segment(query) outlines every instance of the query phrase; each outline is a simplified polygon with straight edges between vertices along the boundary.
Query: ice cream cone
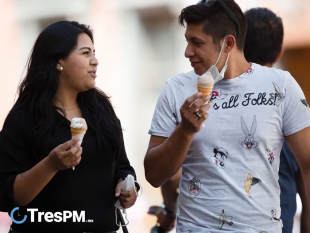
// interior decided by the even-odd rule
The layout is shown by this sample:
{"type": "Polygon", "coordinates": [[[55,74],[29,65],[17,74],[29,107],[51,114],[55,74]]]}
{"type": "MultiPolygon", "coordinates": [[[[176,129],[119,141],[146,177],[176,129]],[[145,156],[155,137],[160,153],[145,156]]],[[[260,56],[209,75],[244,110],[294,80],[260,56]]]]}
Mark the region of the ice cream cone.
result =
{"type": "MultiPolygon", "coordinates": [[[[72,134],[72,135],[72,139],[77,138],[78,140],[78,142],[74,145],[78,144],[81,145],[83,140],[83,138],[86,132],[86,130],[77,130],[82,132],[77,134],[72,134]]],[[[71,132],[72,133],[72,129],[71,132]]]]}
{"type": "MultiPolygon", "coordinates": [[[[70,129],[72,137],[72,139],[76,138],[78,139],[77,143],[70,147],[73,147],[77,145],[81,145],[85,134],[86,134],[87,128],[87,124],[84,118],[73,118],[71,121],[70,129]]],[[[72,167],[73,171],[75,168],[76,167],[72,167]]]]}
{"type": "Polygon", "coordinates": [[[210,95],[212,91],[214,84],[214,80],[210,72],[207,71],[207,72],[200,76],[198,78],[197,88],[199,92],[201,92],[203,97],[210,95]]]}
{"type": "Polygon", "coordinates": [[[211,94],[213,88],[211,87],[205,87],[197,86],[198,91],[201,92],[203,97],[207,96],[211,94]]]}
{"type": "Polygon", "coordinates": [[[84,133],[85,135],[86,131],[85,129],[78,129],[70,127],[72,137],[73,136],[74,136],[78,134],[84,133]]]}

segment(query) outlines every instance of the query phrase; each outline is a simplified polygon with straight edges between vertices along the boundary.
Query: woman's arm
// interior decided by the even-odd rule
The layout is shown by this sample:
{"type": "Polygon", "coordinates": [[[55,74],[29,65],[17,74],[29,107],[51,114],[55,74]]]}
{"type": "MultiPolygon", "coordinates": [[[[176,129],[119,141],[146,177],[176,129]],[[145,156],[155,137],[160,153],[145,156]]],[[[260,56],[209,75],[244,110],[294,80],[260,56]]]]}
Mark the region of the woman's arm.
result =
{"type": "Polygon", "coordinates": [[[78,165],[81,159],[82,149],[79,145],[77,145],[71,148],[71,146],[75,144],[78,141],[75,139],[60,145],[51,151],[49,155],[38,163],[33,167],[27,171],[20,174],[16,176],[15,181],[13,187],[14,198],[15,202],[18,206],[22,206],[26,205],[32,201],[42,190],[50,181],[56,173],[60,170],[67,169],[72,167],[78,165]]]}

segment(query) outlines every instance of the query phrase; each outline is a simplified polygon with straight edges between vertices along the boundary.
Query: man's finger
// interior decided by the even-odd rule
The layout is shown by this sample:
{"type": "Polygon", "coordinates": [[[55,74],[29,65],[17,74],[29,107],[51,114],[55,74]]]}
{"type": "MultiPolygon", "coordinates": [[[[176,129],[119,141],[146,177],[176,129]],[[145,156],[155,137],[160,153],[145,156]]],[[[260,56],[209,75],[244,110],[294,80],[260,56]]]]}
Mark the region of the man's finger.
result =
{"type": "Polygon", "coordinates": [[[202,93],[200,92],[197,93],[187,98],[183,104],[181,108],[185,108],[186,109],[190,108],[194,101],[202,96],[202,93]]]}
{"type": "Polygon", "coordinates": [[[207,96],[199,98],[195,101],[194,101],[190,107],[190,108],[192,111],[196,111],[200,108],[204,106],[207,102],[208,101],[210,100],[210,96],[207,96]]]}

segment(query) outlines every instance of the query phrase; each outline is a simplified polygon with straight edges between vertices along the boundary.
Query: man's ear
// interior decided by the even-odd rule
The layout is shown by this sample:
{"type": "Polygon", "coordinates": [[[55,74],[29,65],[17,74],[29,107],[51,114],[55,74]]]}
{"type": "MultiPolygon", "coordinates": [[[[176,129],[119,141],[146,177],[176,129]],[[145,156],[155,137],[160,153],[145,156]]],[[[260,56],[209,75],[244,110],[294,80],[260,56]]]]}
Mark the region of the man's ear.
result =
{"type": "Polygon", "coordinates": [[[226,38],[224,47],[224,51],[227,53],[231,52],[232,50],[236,45],[236,41],[234,36],[232,35],[227,35],[226,38]]]}
{"type": "Polygon", "coordinates": [[[279,53],[276,58],[275,62],[274,63],[278,62],[282,57],[282,56],[284,52],[284,48],[282,44],[281,49],[279,53]]]}

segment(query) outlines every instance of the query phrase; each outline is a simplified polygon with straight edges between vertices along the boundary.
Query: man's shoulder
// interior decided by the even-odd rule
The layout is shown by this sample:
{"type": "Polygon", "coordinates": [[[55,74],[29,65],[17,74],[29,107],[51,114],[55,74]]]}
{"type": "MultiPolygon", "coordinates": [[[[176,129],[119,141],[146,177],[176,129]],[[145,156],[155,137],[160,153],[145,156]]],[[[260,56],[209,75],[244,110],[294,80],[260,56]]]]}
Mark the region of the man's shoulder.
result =
{"type": "Polygon", "coordinates": [[[173,76],[168,79],[167,78],[167,83],[169,83],[169,85],[176,86],[186,86],[191,85],[197,82],[198,75],[197,75],[193,70],[186,73],[179,73],[173,76]]]}
{"type": "Polygon", "coordinates": [[[261,65],[254,63],[252,63],[253,69],[254,70],[258,72],[262,72],[267,73],[278,75],[285,75],[289,74],[289,72],[281,69],[282,68],[276,67],[269,67],[261,65]]]}

